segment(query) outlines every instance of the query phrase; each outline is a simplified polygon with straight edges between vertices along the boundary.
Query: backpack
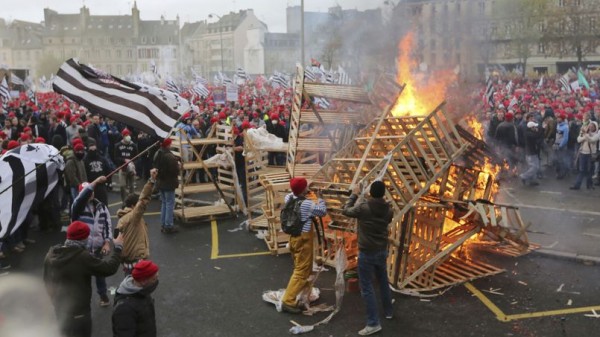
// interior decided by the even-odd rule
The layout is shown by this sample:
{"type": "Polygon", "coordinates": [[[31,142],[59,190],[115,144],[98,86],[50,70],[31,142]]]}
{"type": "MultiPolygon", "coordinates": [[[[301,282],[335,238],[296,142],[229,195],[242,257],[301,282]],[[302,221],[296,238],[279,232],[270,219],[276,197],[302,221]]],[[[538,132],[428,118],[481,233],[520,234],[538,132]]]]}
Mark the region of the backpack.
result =
{"type": "Polygon", "coordinates": [[[290,235],[294,237],[300,235],[302,231],[303,223],[301,219],[301,213],[300,211],[302,203],[305,199],[304,197],[300,197],[296,198],[290,198],[281,211],[280,216],[281,223],[281,227],[283,232],[290,235]]]}

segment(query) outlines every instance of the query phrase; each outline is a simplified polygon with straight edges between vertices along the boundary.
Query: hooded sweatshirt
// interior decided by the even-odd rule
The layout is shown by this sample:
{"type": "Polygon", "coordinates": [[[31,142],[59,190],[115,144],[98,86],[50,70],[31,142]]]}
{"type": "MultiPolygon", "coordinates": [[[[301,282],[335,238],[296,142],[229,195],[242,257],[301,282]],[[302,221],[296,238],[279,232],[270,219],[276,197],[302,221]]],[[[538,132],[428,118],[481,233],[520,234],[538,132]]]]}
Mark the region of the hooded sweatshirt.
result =
{"type": "Polygon", "coordinates": [[[84,248],[80,246],[74,246],[57,245],[50,248],[45,258],[43,276],[47,291],[52,301],[59,318],[85,314],[90,312],[90,304],[92,291],[91,284],[91,276],[106,277],[115,274],[119,267],[121,247],[117,246],[107,256],[102,259],[95,258],[84,248]]]}
{"type": "Polygon", "coordinates": [[[156,326],[154,304],[151,294],[156,288],[158,282],[148,287],[141,287],[135,284],[131,275],[128,275],[122,282],[116,292],[112,316],[113,336],[118,337],[130,336],[143,337],[156,337],[156,326]]]}
{"type": "Polygon", "coordinates": [[[578,137],[577,136],[577,141],[580,145],[579,150],[581,154],[594,154],[597,152],[598,142],[600,137],[600,133],[598,131],[598,124],[592,120],[591,124],[594,124],[596,128],[596,132],[586,132],[582,134],[580,133],[578,137]]]}
{"type": "Polygon", "coordinates": [[[358,219],[358,240],[359,250],[365,252],[373,252],[387,249],[388,237],[388,226],[393,217],[393,211],[388,203],[382,198],[371,198],[367,200],[363,200],[356,205],[355,204],[358,198],[357,194],[352,194],[349,198],[343,209],[342,214],[349,217],[358,219]]]}
{"type": "Polygon", "coordinates": [[[148,258],[150,254],[149,249],[149,242],[147,229],[147,225],[143,219],[143,215],[149,202],[154,184],[152,181],[148,181],[144,187],[137,203],[133,208],[128,207],[121,209],[117,212],[119,219],[117,226],[118,231],[123,233],[124,239],[123,260],[127,262],[137,261],[136,260],[148,258]]]}

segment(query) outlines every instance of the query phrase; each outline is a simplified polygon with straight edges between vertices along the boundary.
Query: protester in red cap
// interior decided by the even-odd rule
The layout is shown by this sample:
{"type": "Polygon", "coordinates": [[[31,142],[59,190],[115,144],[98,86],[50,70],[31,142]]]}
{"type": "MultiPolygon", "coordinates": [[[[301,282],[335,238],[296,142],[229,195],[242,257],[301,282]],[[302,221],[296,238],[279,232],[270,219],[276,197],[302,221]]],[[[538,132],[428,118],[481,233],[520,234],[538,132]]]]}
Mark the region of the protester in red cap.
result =
{"type": "Polygon", "coordinates": [[[46,143],[45,139],[42,137],[36,137],[35,141],[34,141],[35,143],[44,144],[46,143]]]}
{"type": "Polygon", "coordinates": [[[290,181],[290,186],[292,193],[286,195],[284,210],[292,210],[296,208],[297,204],[300,204],[300,217],[303,221],[301,229],[297,232],[292,233],[289,242],[290,251],[294,262],[294,270],[291,276],[282,299],[282,310],[291,313],[301,313],[302,303],[297,303],[297,296],[304,291],[310,291],[311,284],[308,280],[311,274],[313,266],[313,243],[314,239],[313,218],[318,217],[323,217],[326,213],[326,206],[324,200],[319,196],[317,203],[305,198],[308,191],[308,181],[304,178],[292,178],[290,181]]]}
{"type": "Polygon", "coordinates": [[[7,146],[7,150],[11,150],[18,147],[19,146],[20,146],[19,142],[14,140],[10,140],[12,141],[9,141],[7,146]]]}
{"type": "MultiPolygon", "coordinates": [[[[91,231],[87,246],[89,252],[98,258],[101,258],[110,252],[113,235],[113,231],[110,213],[106,205],[94,197],[94,190],[98,184],[103,184],[107,181],[105,176],[100,176],[89,184],[85,182],[80,185],[78,193],[72,204],[71,213],[72,222],[78,220],[84,222],[90,227],[91,231]]],[[[100,297],[100,306],[105,307],[111,304],[107,292],[106,280],[102,277],[96,277],[96,282],[97,292],[100,297]]]]}
{"type": "Polygon", "coordinates": [[[20,138],[19,136],[19,141],[21,145],[28,144],[32,143],[31,142],[31,138],[29,134],[25,133],[21,133],[20,138]]]}
{"type": "MultiPolygon", "coordinates": [[[[270,122],[267,123],[266,126],[267,131],[277,137],[282,139],[283,142],[287,142],[287,133],[284,126],[279,123],[279,114],[273,113],[270,117],[270,122]]],[[[268,161],[269,165],[285,166],[285,158],[286,154],[279,152],[268,152],[268,161]]]]}
{"type": "Polygon", "coordinates": [[[158,170],[157,177],[157,187],[160,192],[161,206],[161,232],[169,234],[172,233],[179,231],[178,230],[173,221],[173,213],[175,205],[175,189],[179,186],[179,182],[178,178],[180,165],[178,160],[171,151],[171,141],[168,137],[162,143],[161,147],[154,156],[154,167],[158,170]]]}
{"type": "Polygon", "coordinates": [[[113,336],[157,336],[154,303],[151,295],[158,285],[158,266],[150,260],[142,260],[135,265],[131,275],[126,276],[117,290],[115,296],[115,303],[112,316],[113,336]]]}
{"type": "Polygon", "coordinates": [[[90,232],[90,228],[86,223],[79,221],[74,221],[67,227],[67,239],[63,245],[57,245],[50,248],[45,258],[44,265],[43,277],[47,291],[53,304],[62,336],[91,336],[92,329],[91,308],[91,276],[106,277],[115,274],[118,270],[123,241],[121,235],[114,240],[114,248],[110,254],[100,259],[91,255],[87,247],[90,232]]]}
{"type": "Polygon", "coordinates": [[[505,158],[511,167],[518,162],[518,155],[516,150],[518,141],[518,131],[516,126],[513,122],[514,115],[510,112],[505,115],[504,121],[498,124],[495,134],[495,141],[502,158],[505,158]]]}
{"type": "Polygon", "coordinates": [[[119,181],[119,185],[121,200],[124,204],[127,195],[134,193],[134,185],[136,170],[132,160],[138,153],[138,147],[132,140],[130,132],[127,128],[122,131],[123,139],[114,146],[114,155],[115,165],[118,167],[125,165],[118,173],[119,181]]]}
{"type": "Polygon", "coordinates": [[[66,186],[68,187],[70,192],[71,200],[74,200],[78,193],[78,186],[83,183],[87,181],[87,176],[83,159],[85,155],[85,148],[83,144],[76,141],[73,147],[73,155],[68,157],[66,161],[64,177],[66,186]]]}

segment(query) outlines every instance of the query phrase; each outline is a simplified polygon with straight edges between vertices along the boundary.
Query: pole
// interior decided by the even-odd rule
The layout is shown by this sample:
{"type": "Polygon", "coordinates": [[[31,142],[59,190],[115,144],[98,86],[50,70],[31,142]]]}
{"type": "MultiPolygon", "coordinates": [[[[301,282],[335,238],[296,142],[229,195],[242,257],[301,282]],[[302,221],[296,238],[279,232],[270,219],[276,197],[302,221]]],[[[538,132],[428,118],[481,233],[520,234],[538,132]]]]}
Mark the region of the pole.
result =
{"type": "Polygon", "coordinates": [[[224,77],[224,65],[223,48],[223,44],[222,29],[223,31],[222,23],[222,19],[223,18],[219,17],[219,21],[220,23],[219,27],[220,35],[220,44],[221,62],[221,72],[223,75],[224,77]]]}
{"type": "Polygon", "coordinates": [[[301,37],[301,63],[304,67],[305,61],[305,49],[304,30],[304,0],[301,0],[301,13],[300,17],[301,23],[300,35],[301,37]]]}
{"type": "MultiPolygon", "coordinates": [[[[148,151],[160,143],[160,141],[155,142],[155,143],[148,147],[143,151],[139,153],[130,160],[130,162],[135,160],[148,151]]],[[[130,163],[128,162],[126,162],[111,172],[107,175],[106,176],[107,179],[119,171],[127,165],[130,163]]]]}

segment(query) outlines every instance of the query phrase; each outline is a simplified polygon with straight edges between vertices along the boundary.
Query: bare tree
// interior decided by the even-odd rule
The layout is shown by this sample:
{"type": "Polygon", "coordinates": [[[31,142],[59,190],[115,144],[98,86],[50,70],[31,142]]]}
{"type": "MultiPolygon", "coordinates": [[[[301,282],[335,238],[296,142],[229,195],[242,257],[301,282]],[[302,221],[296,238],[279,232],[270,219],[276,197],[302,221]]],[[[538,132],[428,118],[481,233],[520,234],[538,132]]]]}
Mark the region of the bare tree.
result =
{"type": "Polygon", "coordinates": [[[558,5],[553,7],[547,18],[547,27],[543,38],[553,52],[561,57],[576,55],[579,68],[587,55],[595,52],[598,45],[598,37],[600,34],[600,10],[597,2],[578,0],[560,0],[558,5]]]}

